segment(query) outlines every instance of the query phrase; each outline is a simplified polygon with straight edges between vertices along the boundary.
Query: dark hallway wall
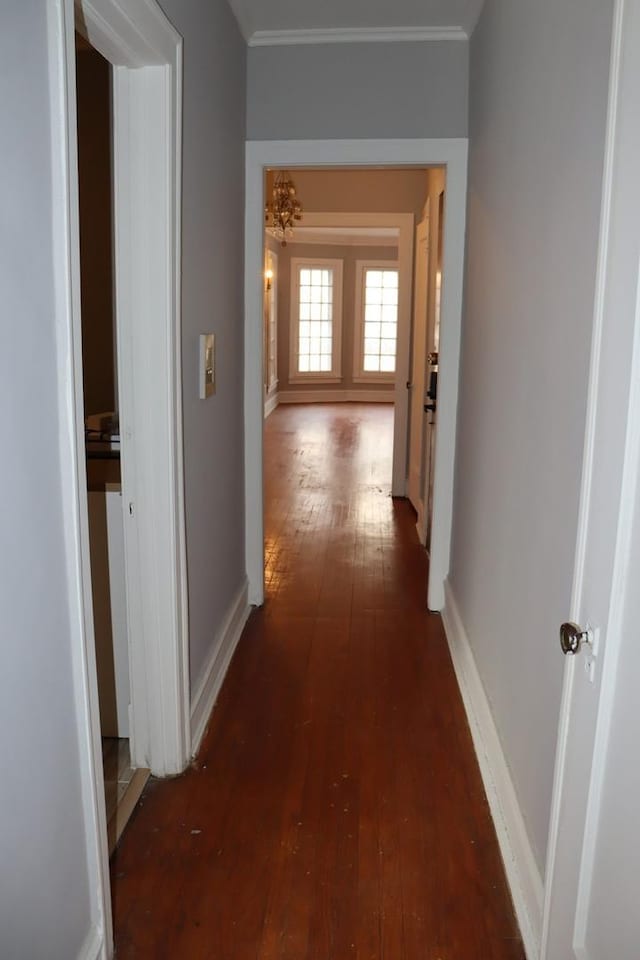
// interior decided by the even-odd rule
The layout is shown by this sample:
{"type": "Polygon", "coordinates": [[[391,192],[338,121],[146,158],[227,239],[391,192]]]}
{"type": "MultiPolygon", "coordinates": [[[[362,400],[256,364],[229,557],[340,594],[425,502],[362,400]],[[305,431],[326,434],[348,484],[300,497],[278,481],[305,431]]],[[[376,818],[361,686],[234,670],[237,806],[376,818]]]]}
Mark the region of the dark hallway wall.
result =
{"type": "Polygon", "coordinates": [[[83,340],[83,371],[85,414],[117,409],[116,384],[112,252],[112,210],[110,66],[96,51],[81,49],[77,55],[77,98],[81,265],[82,332],[83,340]]]}

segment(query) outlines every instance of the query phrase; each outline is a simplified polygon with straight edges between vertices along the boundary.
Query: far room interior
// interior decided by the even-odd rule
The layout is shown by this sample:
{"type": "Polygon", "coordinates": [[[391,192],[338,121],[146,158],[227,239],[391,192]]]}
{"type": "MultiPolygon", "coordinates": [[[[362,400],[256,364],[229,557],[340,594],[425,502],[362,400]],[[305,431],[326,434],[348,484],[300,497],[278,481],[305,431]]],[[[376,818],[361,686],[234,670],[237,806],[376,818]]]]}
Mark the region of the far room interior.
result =
{"type": "MultiPolygon", "coordinates": [[[[429,549],[434,460],[445,187],[446,176],[444,167],[317,168],[265,170],[264,297],[263,382],[265,420],[279,408],[281,418],[289,405],[308,406],[310,421],[318,418],[310,405],[340,404],[351,417],[392,419],[391,429],[380,430],[380,442],[390,444],[388,474],[381,479],[389,495],[407,495],[416,513],[416,527],[421,544],[429,549]],[[394,488],[392,460],[400,463],[400,474],[409,479],[406,492],[394,488]],[[400,243],[403,229],[410,235],[410,245],[400,243]]],[[[269,431],[265,431],[265,456],[269,456],[269,431]]]]}

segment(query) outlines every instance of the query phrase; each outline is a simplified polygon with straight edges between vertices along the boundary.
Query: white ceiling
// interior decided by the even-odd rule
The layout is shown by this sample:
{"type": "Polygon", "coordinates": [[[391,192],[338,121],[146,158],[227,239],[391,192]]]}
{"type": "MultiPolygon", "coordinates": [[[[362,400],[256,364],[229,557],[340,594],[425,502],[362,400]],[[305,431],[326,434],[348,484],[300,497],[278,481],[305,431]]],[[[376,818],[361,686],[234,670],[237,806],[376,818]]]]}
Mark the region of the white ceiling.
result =
{"type": "Polygon", "coordinates": [[[329,30],[374,31],[414,28],[425,30],[436,28],[452,28],[467,35],[473,31],[484,0],[268,0],[229,0],[245,38],[249,41],[259,39],[261,34],[280,33],[291,31],[325,31],[329,30]]]}

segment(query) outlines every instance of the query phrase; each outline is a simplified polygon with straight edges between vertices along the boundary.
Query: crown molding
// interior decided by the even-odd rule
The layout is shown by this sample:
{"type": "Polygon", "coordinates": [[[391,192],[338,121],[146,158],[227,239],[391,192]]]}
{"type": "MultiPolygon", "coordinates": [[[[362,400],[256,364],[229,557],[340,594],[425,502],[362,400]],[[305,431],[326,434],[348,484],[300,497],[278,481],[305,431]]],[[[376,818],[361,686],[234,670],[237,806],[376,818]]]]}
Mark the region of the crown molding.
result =
{"type": "Polygon", "coordinates": [[[398,237],[365,235],[357,236],[349,236],[338,232],[331,234],[312,233],[301,235],[296,233],[295,228],[293,235],[287,242],[287,246],[301,245],[355,247],[382,247],[397,248],[398,244],[398,237]]]}
{"type": "MultiPolygon", "coordinates": [[[[324,226],[316,228],[302,225],[294,228],[293,234],[287,241],[288,246],[307,244],[318,246],[388,247],[397,249],[399,241],[398,231],[382,233],[375,233],[372,228],[362,227],[361,232],[355,232],[354,228],[350,227],[341,230],[339,226],[333,228],[324,226]]],[[[265,234],[273,239],[278,240],[274,230],[266,227],[265,234]]]]}
{"type": "Polygon", "coordinates": [[[409,27],[309,29],[255,31],[248,39],[248,47],[317,44],[395,42],[456,41],[468,41],[468,34],[463,28],[456,26],[443,26],[441,27],[409,27]]]}

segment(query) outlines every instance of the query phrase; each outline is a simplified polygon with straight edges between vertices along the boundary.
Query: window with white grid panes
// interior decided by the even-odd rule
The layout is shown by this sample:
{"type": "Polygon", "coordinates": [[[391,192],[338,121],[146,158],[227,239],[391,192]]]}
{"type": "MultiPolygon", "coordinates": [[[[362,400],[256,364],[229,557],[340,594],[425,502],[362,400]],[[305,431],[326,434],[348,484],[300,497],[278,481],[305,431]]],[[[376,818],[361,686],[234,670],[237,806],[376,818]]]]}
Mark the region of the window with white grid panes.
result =
{"type": "Polygon", "coordinates": [[[342,266],[341,261],[316,260],[312,261],[293,257],[292,262],[292,350],[291,379],[337,378],[339,374],[341,290],[342,266]]]}
{"type": "Polygon", "coordinates": [[[398,271],[396,262],[372,262],[358,261],[356,275],[358,284],[356,302],[356,322],[355,378],[365,380],[394,380],[396,365],[398,314],[398,271]]]}

